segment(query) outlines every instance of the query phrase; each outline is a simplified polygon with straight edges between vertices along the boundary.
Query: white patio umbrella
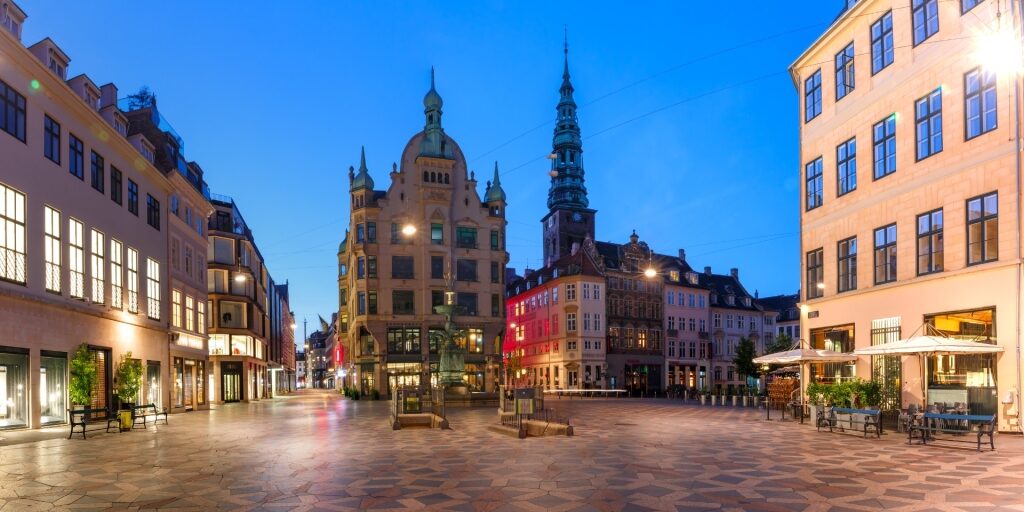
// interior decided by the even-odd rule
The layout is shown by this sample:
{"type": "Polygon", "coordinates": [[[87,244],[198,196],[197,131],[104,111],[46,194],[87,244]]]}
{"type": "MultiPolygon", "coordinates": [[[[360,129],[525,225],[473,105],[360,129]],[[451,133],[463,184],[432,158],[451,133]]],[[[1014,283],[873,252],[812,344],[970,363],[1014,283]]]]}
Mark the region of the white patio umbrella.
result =
{"type": "Polygon", "coordinates": [[[804,376],[805,366],[809,363],[844,362],[857,361],[857,356],[849,353],[842,353],[829,350],[805,348],[801,347],[787,351],[769,354],[753,359],[754,364],[791,364],[796,363],[800,365],[801,411],[804,404],[804,395],[803,390],[807,381],[804,376]]]}
{"type": "Polygon", "coordinates": [[[927,356],[934,355],[962,355],[1000,353],[1004,351],[1003,347],[997,345],[937,335],[920,335],[897,341],[856,349],[853,353],[857,355],[873,356],[878,355],[901,355],[916,354],[920,356],[923,371],[922,386],[924,404],[927,405],[927,367],[928,361],[927,356]]]}

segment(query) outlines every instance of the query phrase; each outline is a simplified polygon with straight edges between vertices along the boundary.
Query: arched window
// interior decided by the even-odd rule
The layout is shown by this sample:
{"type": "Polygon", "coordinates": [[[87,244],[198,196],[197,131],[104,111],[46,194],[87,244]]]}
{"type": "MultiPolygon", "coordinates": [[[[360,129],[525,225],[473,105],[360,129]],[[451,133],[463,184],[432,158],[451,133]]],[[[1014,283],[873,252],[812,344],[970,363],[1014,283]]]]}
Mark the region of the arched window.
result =
{"type": "Polygon", "coordinates": [[[444,184],[450,184],[450,178],[448,173],[445,173],[444,176],[444,184]]]}
{"type": "Polygon", "coordinates": [[[428,182],[429,180],[429,172],[427,171],[423,171],[423,180],[424,182],[428,182]]]}
{"type": "Polygon", "coordinates": [[[432,183],[436,182],[436,173],[432,171],[430,173],[430,182],[432,183]]]}

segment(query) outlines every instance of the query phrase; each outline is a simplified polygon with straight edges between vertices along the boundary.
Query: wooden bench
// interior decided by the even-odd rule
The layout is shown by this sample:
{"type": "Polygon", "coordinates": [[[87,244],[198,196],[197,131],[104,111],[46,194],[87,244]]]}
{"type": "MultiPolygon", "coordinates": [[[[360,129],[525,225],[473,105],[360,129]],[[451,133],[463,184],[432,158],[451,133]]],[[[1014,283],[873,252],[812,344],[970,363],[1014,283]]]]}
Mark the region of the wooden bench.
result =
{"type": "Polygon", "coordinates": [[[116,432],[120,432],[120,422],[117,413],[104,408],[83,408],[81,409],[67,409],[71,429],[68,438],[69,440],[76,432],[76,427],[80,427],[80,432],[85,440],[86,438],[86,432],[89,425],[106,423],[105,431],[109,433],[111,428],[114,428],[116,432]]]}
{"type": "Polygon", "coordinates": [[[854,431],[862,430],[865,439],[872,430],[878,439],[881,435],[880,410],[831,407],[826,414],[826,408],[819,409],[816,424],[818,431],[826,427],[833,433],[837,429],[844,433],[847,428],[854,431]],[[840,414],[850,416],[840,419],[840,414]],[[856,415],[862,416],[858,419],[856,415]]]}
{"type": "Polygon", "coordinates": [[[148,417],[152,415],[154,424],[155,426],[162,415],[165,425],[167,422],[168,413],[166,408],[158,409],[154,403],[139,405],[132,406],[132,429],[136,428],[138,421],[141,420],[142,428],[147,428],[148,417]]]}
{"type": "Polygon", "coordinates": [[[908,444],[912,444],[915,433],[923,445],[930,441],[943,441],[976,443],[977,451],[981,452],[982,437],[987,435],[991,450],[994,450],[994,436],[996,428],[996,415],[976,415],[925,413],[919,423],[911,425],[908,430],[908,444]],[[973,439],[955,439],[954,437],[966,436],[973,433],[977,437],[973,439]],[[936,433],[952,434],[952,437],[935,438],[936,433]]]}

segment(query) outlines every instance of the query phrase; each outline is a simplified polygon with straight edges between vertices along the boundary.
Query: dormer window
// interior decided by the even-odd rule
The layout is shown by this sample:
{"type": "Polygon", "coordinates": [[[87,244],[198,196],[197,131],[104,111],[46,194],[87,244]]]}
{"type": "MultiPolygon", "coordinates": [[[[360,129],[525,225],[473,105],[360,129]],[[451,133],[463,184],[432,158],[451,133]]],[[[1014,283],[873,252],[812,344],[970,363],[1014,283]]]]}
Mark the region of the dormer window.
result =
{"type": "Polygon", "coordinates": [[[680,278],[680,274],[678,270],[673,270],[669,272],[670,280],[673,282],[679,282],[680,278]]]}
{"type": "Polygon", "coordinates": [[[49,62],[48,66],[50,70],[62,80],[66,80],[66,72],[67,64],[59,60],[59,57],[51,50],[49,57],[49,62]]]}
{"type": "Polygon", "coordinates": [[[21,20],[15,17],[17,12],[6,1],[0,7],[0,24],[7,30],[20,40],[21,36],[20,32],[21,28],[21,20]]]}
{"type": "Polygon", "coordinates": [[[127,124],[119,116],[115,116],[114,121],[114,127],[117,132],[123,136],[127,136],[127,124]]]}
{"type": "Polygon", "coordinates": [[[750,298],[749,297],[745,297],[743,302],[746,307],[751,307],[752,303],[750,298]]]}
{"type": "Polygon", "coordinates": [[[726,298],[726,303],[731,306],[735,304],[735,297],[732,295],[728,295],[726,298]]]}

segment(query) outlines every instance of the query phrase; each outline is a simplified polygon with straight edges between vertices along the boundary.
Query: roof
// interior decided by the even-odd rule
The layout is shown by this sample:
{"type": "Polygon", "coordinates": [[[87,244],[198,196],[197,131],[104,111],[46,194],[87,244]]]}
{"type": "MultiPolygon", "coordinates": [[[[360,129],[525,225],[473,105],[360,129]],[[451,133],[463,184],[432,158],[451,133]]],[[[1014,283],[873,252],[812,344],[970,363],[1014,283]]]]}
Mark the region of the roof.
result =
{"type": "MultiPolygon", "coordinates": [[[[661,273],[667,282],[677,283],[670,280],[668,271],[678,271],[682,275],[693,270],[683,257],[667,255],[654,252],[648,252],[648,256],[651,266],[661,273]]],[[[622,260],[624,259],[625,249],[629,244],[618,244],[610,242],[594,242],[598,253],[602,257],[604,265],[609,269],[616,270],[622,270],[622,260]]],[[[645,242],[636,242],[642,251],[650,251],[645,242]]],[[[683,278],[677,284],[690,285],[683,278]]]]}
{"type": "Polygon", "coordinates": [[[549,265],[538,270],[531,272],[526,277],[519,277],[515,280],[509,282],[506,288],[506,296],[511,297],[521,294],[534,287],[552,280],[567,276],[578,275],[585,275],[603,278],[603,274],[591,251],[585,248],[581,248],[574,253],[563,257],[549,265]]]}
{"type": "Polygon", "coordinates": [[[799,321],[799,309],[798,305],[799,299],[799,294],[784,294],[775,296],[761,298],[757,300],[765,310],[779,312],[777,321],[781,322],[786,321],[799,321]]]}
{"type": "Polygon", "coordinates": [[[706,272],[698,274],[700,283],[711,291],[711,307],[752,311],[764,311],[763,307],[745,289],[737,277],[730,275],[710,274],[706,272]],[[735,299],[732,305],[728,304],[726,297],[732,295],[735,299]],[[750,298],[750,306],[746,305],[744,299],[750,298]]]}

